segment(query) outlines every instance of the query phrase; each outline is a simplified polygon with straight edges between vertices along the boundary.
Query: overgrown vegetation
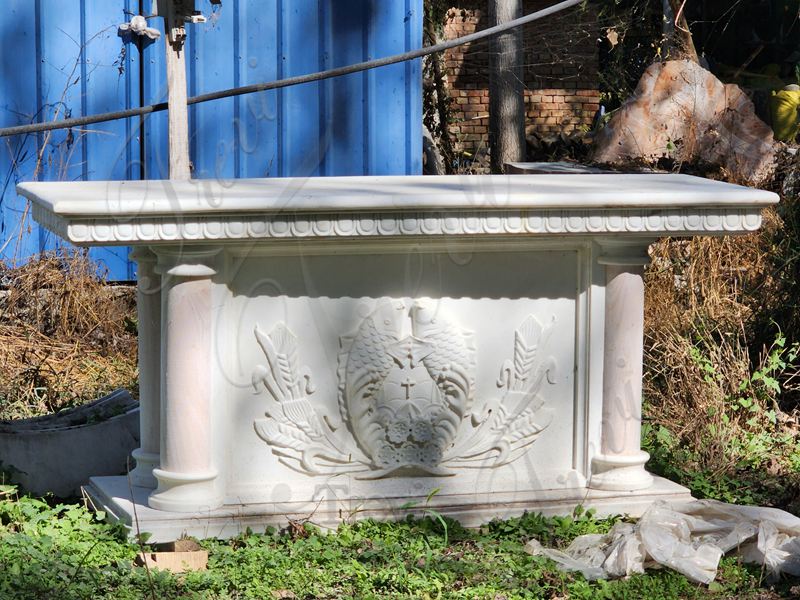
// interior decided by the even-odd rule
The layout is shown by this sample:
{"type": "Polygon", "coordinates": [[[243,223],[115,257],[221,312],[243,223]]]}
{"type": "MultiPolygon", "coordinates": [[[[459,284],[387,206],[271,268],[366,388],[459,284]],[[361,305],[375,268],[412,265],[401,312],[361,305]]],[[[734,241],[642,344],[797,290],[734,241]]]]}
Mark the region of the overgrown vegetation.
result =
{"type": "Polygon", "coordinates": [[[20,600],[107,598],[116,600],[194,598],[236,599],[307,598],[387,598],[590,599],[639,598],[662,599],[685,598],[791,598],[791,581],[770,590],[762,586],[760,569],[740,565],[735,559],[724,559],[717,582],[709,588],[689,583],[684,577],[666,569],[618,581],[589,583],[579,575],[561,573],[546,558],[529,556],[524,550],[525,541],[534,537],[547,546],[565,547],[577,534],[606,532],[616,519],[599,519],[578,509],[572,517],[548,518],[535,515],[491,523],[478,530],[465,530],[457,522],[434,516],[391,524],[368,521],[341,525],[336,533],[327,534],[304,522],[281,532],[270,530],[264,535],[246,534],[228,541],[207,540],[200,543],[209,553],[208,571],[181,575],[147,570],[134,564],[140,548],[127,540],[121,527],[107,524],[78,505],[50,505],[41,500],[16,497],[13,487],[0,485],[0,598],[20,600]]]}
{"type": "Polygon", "coordinates": [[[133,288],[117,288],[106,285],[97,273],[98,265],[80,251],[44,254],[20,267],[0,266],[0,276],[4,289],[0,300],[0,419],[22,418],[55,412],[61,409],[91,401],[117,388],[126,388],[135,393],[137,386],[137,369],[135,299],[133,288]]]}
{"type": "Polygon", "coordinates": [[[646,301],[645,386],[646,444],[653,457],[649,468],[690,487],[696,495],[734,502],[778,506],[796,512],[800,509],[800,418],[798,389],[799,349],[796,272],[800,255],[800,222],[797,218],[797,190],[791,186],[800,166],[793,158],[780,164],[773,187],[783,193],[780,209],[766,211],[763,230],[742,238],[663,239],[650,248],[653,262],[647,274],[646,301]]]}
{"type": "Polygon", "coordinates": [[[602,103],[608,111],[616,110],[634,91],[643,72],[655,60],[671,58],[668,46],[662,32],[663,17],[661,3],[650,2],[646,0],[614,0],[595,2],[598,13],[598,22],[602,24],[600,31],[598,81],[602,96],[602,103]]]}
{"type": "MultiPolygon", "coordinates": [[[[652,457],[648,468],[690,487],[695,495],[735,502],[778,506],[796,512],[800,509],[800,397],[798,390],[800,324],[800,160],[779,147],[777,170],[766,186],[782,195],[778,209],[765,211],[763,228],[755,234],[734,238],[663,239],[650,248],[652,263],[646,277],[644,444],[652,457]]],[[[797,35],[796,3],[778,8],[792,19],[752,20],[768,3],[756,10],[745,3],[645,2],[638,0],[616,0],[597,3],[599,14],[607,28],[601,32],[601,62],[598,74],[605,108],[613,110],[631,94],[642,72],[652,62],[686,54],[687,33],[708,67],[725,81],[746,81],[745,70],[756,57],[762,62],[776,59],[777,45],[760,55],[741,45],[743,32],[780,27],[782,41],[797,35]],[[665,18],[667,4],[673,16],[684,15],[678,20],[665,18]]],[[[666,158],[656,164],[629,164],[634,171],[643,166],[742,183],[747,175],[704,164],[697,158],[688,163],[666,158]]],[[[576,145],[563,143],[546,154],[557,159],[583,159],[570,148],[576,145]]],[[[781,63],[784,72],[797,57],[793,53],[781,63]]],[[[693,139],[675,140],[676,146],[692,145],[693,139]]],[[[758,92],[749,91],[759,108],[758,92]]],[[[790,81],[772,80],[779,88],[790,81]]]]}

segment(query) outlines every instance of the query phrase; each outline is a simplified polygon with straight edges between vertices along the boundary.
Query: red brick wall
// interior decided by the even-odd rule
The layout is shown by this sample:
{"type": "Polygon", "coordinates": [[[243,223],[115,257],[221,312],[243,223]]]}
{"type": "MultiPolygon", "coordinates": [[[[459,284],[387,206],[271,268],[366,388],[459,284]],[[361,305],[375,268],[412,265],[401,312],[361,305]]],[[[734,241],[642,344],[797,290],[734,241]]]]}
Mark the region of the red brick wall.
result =
{"type": "MultiPolygon", "coordinates": [[[[599,106],[598,51],[596,15],[569,9],[563,13],[546,18],[524,27],[525,64],[524,70],[526,113],[526,131],[545,135],[572,131],[590,125],[599,106]]],[[[446,52],[444,57],[455,122],[449,127],[456,149],[480,155],[488,148],[489,62],[490,41],[482,40],[470,46],[462,46],[446,52]]],[[[450,9],[445,26],[445,39],[454,39],[488,27],[488,5],[486,0],[462,0],[459,5],[450,9]]],[[[525,15],[552,4],[550,0],[525,0],[524,8],[525,15]]]]}

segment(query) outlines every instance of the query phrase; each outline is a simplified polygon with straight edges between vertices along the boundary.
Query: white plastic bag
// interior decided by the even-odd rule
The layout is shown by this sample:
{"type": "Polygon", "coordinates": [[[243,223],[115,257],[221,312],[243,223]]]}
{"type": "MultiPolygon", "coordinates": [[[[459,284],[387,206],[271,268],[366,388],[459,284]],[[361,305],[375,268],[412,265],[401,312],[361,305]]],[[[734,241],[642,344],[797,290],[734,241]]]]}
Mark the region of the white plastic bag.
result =
{"type": "Polygon", "coordinates": [[[732,505],[710,500],[674,503],[657,502],[650,507],[636,524],[618,523],[605,535],[592,534],[580,536],[564,551],[544,548],[533,539],[525,546],[530,554],[548,556],[563,570],[580,572],[589,580],[621,577],[643,572],[646,565],[653,563],[674,569],[693,581],[708,584],[715,579],[720,559],[729,552],[738,553],[745,561],[764,565],[771,578],[776,578],[782,573],[800,575],[800,518],[778,509],[732,505]]]}

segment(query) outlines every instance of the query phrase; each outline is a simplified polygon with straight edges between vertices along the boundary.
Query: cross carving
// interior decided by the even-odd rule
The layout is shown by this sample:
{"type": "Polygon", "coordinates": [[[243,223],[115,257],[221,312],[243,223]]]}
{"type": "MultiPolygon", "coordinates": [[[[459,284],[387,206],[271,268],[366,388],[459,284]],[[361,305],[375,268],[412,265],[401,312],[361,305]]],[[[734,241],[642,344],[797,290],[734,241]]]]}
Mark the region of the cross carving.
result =
{"type": "Polygon", "coordinates": [[[409,376],[403,381],[399,384],[405,388],[406,396],[405,400],[409,400],[410,398],[411,389],[416,385],[416,381],[409,376]]]}

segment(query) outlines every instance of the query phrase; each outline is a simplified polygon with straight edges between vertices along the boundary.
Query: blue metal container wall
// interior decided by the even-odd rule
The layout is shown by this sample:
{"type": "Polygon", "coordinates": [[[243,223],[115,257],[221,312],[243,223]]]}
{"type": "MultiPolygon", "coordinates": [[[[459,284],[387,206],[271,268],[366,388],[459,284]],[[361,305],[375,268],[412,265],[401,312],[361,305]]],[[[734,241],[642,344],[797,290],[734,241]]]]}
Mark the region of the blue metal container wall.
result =
{"type": "MultiPolygon", "coordinates": [[[[419,60],[316,83],[197,105],[190,109],[191,156],[197,178],[233,179],[238,177],[385,174],[416,174],[421,172],[421,68],[419,60]]],[[[141,55],[136,44],[118,37],[117,26],[139,12],[140,0],[7,0],[0,16],[0,127],[121,109],[166,100],[164,39],[145,43],[141,55]]],[[[208,24],[190,25],[187,55],[190,95],[299,75],[419,48],[422,37],[422,0],[224,0],[221,7],[199,0],[198,7],[210,18],[208,24]]],[[[162,178],[168,177],[166,113],[96,125],[83,130],[6,138],[0,156],[3,186],[0,201],[0,260],[20,260],[60,244],[57,237],[38,227],[27,214],[25,201],[14,194],[17,181],[162,178]]],[[[125,248],[93,249],[91,255],[107,267],[111,279],[130,279],[135,276],[125,248]]],[[[152,0],[141,0],[146,11],[152,0]]],[[[162,27],[160,18],[149,23],[162,27]]]]}
{"type": "MultiPolygon", "coordinates": [[[[335,79],[197,105],[190,109],[191,155],[195,177],[226,179],[242,177],[409,174],[421,174],[421,65],[419,60],[335,79]]],[[[422,0],[381,1],[375,0],[227,0],[219,8],[203,5],[210,22],[189,27],[187,58],[190,95],[304,74],[420,48],[422,41],[422,0]]],[[[149,116],[145,133],[148,178],[167,177],[166,115],[149,116]]],[[[150,44],[145,51],[144,103],[160,102],[166,100],[163,43],[150,44]]]]}
{"type": "MultiPolygon", "coordinates": [[[[117,28],[130,12],[138,12],[138,0],[107,0],[103,2],[50,0],[7,0],[0,16],[0,53],[3,79],[0,91],[0,127],[50,120],[138,106],[140,101],[138,53],[118,37],[117,28]]],[[[2,195],[0,201],[0,258],[7,261],[20,261],[41,251],[59,247],[61,240],[34,223],[26,209],[26,202],[15,195],[14,186],[18,181],[55,180],[140,179],[138,119],[94,125],[84,130],[59,131],[4,139],[0,161],[3,177],[2,195]]],[[[90,253],[108,272],[112,279],[132,279],[133,271],[125,248],[97,248],[90,253]]]]}

